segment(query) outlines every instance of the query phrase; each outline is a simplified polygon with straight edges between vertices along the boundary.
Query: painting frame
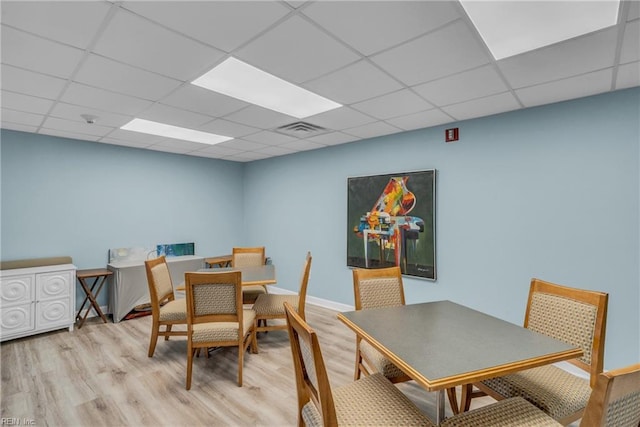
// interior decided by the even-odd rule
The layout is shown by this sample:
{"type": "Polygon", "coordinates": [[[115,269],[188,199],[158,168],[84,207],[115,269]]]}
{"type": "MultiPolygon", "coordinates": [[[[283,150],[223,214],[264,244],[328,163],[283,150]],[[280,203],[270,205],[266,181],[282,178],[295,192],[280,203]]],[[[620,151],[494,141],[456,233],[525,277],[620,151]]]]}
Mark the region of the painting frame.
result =
{"type": "Polygon", "coordinates": [[[381,268],[399,265],[403,275],[433,281],[437,280],[436,254],[436,168],[423,170],[351,177],[347,177],[347,266],[351,268],[381,268]]]}

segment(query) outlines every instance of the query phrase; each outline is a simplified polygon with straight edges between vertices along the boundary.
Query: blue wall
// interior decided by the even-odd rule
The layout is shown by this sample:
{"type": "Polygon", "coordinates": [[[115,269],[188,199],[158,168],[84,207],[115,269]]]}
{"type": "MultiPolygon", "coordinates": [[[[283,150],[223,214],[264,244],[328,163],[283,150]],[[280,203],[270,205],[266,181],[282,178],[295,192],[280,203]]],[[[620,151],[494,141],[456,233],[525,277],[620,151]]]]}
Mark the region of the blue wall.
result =
{"type": "Polygon", "coordinates": [[[640,88],[458,123],[461,141],[445,145],[442,126],[244,164],[155,152],[7,131],[1,132],[2,180],[2,260],[69,254],[80,269],[106,265],[108,248],[194,240],[198,255],[227,254],[233,245],[264,245],[278,267],[278,286],[296,291],[304,254],[310,249],[314,257],[308,295],[353,305],[351,272],[346,266],[346,183],[347,177],[434,168],[438,170],[436,231],[438,280],[434,282],[405,278],[407,302],[451,299],[521,325],[530,278],[535,277],[571,286],[610,292],[605,364],[607,370],[640,361],[640,233],[639,120],[640,88]]]}
{"type": "MultiPolygon", "coordinates": [[[[245,230],[255,243],[265,244],[276,266],[301,265],[305,251],[311,250],[314,258],[308,294],[347,304],[354,304],[351,272],[346,266],[346,185],[347,177],[436,168],[437,172],[437,210],[436,227],[438,279],[434,282],[405,278],[405,290],[408,303],[449,299],[522,325],[529,284],[532,277],[576,287],[610,292],[605,364],[609,369],[640,361],[639,196],[639,89],[635,89],[458,123],[461,141],[445,145],[442,126],[250,163],[245,174],[245,230]]],[[[279,268],[279,285],[295,289],[299,270],[279,268]]]]}

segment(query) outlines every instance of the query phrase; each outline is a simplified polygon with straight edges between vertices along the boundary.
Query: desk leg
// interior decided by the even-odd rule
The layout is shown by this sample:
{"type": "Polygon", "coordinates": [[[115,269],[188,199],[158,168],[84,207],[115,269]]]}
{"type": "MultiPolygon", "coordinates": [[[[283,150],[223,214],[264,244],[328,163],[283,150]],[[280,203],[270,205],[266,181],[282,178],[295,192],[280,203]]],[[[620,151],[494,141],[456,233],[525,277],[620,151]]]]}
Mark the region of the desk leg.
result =
{"type": "Polygon", "coordinates": [[[80,277],[78,279],[86,295],[76,317],[76,321],[79,321],[78,329],[80,329],[87,317],[92,307],[96,310],[97,314],[101,317],[104,323],[108,322],[106,317],[101,310],[95,298],[99,293],[104,284],[107,276],[95,277],[93,284],[89,287],[86,283],[85,279],[80,277]],[[85,313],[82,317],[82,311],[89,300],[90,304],[85,313]]]}
{"type": "Polygon", "coordinates": [[[436,391],[436,425],[440,425],[444,421],[445,417],[445,389],[436,391]]]}

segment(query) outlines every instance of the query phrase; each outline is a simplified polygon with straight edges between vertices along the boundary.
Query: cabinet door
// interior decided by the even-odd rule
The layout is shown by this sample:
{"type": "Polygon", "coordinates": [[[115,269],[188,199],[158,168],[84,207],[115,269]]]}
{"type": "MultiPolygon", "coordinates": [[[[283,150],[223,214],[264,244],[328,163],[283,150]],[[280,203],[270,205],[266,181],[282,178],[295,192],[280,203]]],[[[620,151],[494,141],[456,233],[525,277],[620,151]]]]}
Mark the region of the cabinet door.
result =
{"type": "Polygon", "coordinates": [[[70,324],[72,319],[72,309],[70,305],[70,298],[66,297],[57,300],[37,301],[36,318],[36,328],[39,330],[44,330],[60,326],[66,326],[70,324]]]}
{"type": "Polygon", "coordinates": [[[59,299],[64,297],[68,297],[71,293],[71,286],[76,284],[71,282],[72,272],[68,271],[62,271],[58,272],[36,274],[37,301],[41,301],[55,299],[59,299]]]}
{"type": "Polygon", "coordinates": [[[30,275],[18,276],[3,278],[0,282],[0,306],[6,307],[10,305],[25,304],[31,302],[34,298],[34,280],[35,276],[32,274],[30,275]]]}
{"type": "Polygon", "coordinates": [[[15,334],[23,333],[24,332],[34,330],[34,303],[30,301],[30,303],[8,307],[3,307],[2,309],[0,325],[0,334],[3,340],[15,334]]]}

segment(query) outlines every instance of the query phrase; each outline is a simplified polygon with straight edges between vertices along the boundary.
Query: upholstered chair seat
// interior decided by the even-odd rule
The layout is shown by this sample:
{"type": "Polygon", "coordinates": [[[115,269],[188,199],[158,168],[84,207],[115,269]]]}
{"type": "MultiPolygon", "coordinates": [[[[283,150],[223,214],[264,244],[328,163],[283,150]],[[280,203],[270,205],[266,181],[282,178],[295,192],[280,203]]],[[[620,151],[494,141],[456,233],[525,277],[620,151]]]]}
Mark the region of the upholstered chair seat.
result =
{"type": "Polygon", "coordinates": [[[183,298],[179,299],[176,299],[165,304],[160,307],[159,312],[159,320],[165,322],[173,321],[176,322],[181,321],[186,323],[186,300],[183,298]]]}

